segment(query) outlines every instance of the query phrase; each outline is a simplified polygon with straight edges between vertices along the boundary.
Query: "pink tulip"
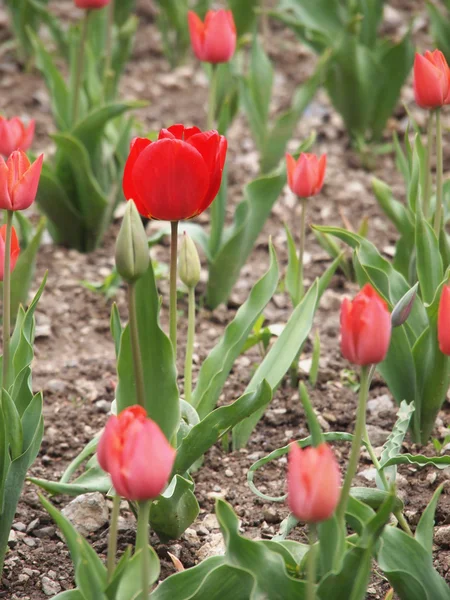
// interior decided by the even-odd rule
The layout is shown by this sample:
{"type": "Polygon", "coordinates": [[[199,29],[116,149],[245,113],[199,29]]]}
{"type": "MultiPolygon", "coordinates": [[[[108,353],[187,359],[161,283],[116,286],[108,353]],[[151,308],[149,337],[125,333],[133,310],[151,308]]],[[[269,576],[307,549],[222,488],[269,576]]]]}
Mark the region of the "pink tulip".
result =
{"type": "Polygon", "coordinates": [[[231,11],[222,9],[217,11],[211,10],[207,12],[204,23],[193,10],[188,12],[188,22],[190,33],[192,47],[196,56],[200,61],[212,63],[219,63],[228,62],[232,57],[235,51],[236,45],[236,29],[232,13],[231,11]]]}
{"type": "Polygon", "coordinates": [[[438,315],[438,339],[441,352],[446,355],[450,356],[450,285],[444,285],[440,299],[438,315]]]}
{"type": "Polygon", "coordinates": [[[32,204],[36,197],[43,161],[43,155],[40,155],[32,165],[26,155],[23,151],[16,151],[11,154],[6,163],[2,157],[0,157],[0,209],[13,210],[13,211],[26,209],[32,204]]]}
{"type": "Polygon", "coordinates": [[[321,191],[324,181],[326,166],[326,155],[322,155],[319,159],[315,154],[301,153],[297,162],[291,154],[286,154],[286,160],[288,183],[290,188],[294,194],[301,198],[307,198],[316,195],[321,191]]]}
{"type": "Polygon", "coordinates": [[[297,519],[309,523],[315,523],[329,519],[333,514],[339,501],[341,480],[338,464],[332,451],[328,445],[323,443],[316,447],[309,447],[302,449],[295,443],[291,443],[289,448],[288,465],[288,503],[291,511],[297,519]]]}
{"type": "Polygon", "coordinates": [[[136,405],[126,409],[117,416],[113,415],[109,419],[98,446],[97,453],[98,461],[102,469],[110,474],[113,485],[117,493],[128,500],[137,501],[143,501],[153,499],[159,496],[166,486],[171,473],[176,453],[175,449],[170,445],[160,428],[155,422],[148,418],[144,409],[136,405]]]}
{"type": "Polygon", "coordinates": [[[422,108],[433,109],[439,108],[450,102],[450,71],[446,60],[443,54],[438,49],[432,52],[426,51],[424,57],[416,52],[414,64],[414,91],[416,103],[422,108]]]}
{"type": "Polygon", "coordinates": [[[35,121],[32,119],[26,127],[20,118],[16,117],[8,120],[0,116],[0,155],[7,157],[15,151],[19,150],[26,151],[31,145],[33,140],[35,128],[35,121]]]}
{"type": "MultiPolygon", "coordinates": [[[[11,242],[10,265],[10,272],[12,273],[15,267],[18,258],[20,253],[20,249],[18,240],[16,232],[14,227],[12,227],[11,234],[11,242]]],[[[3,281],[4,275],[5,252],[6,234],[6,225],[0,226],[0,281],[3,281]]]]}
{"type": "Polygon", "coordinates": [[[75,0],[75,4],[78,8],[85,9],[100,9],[109,4],[111,0],[75,0]]]}

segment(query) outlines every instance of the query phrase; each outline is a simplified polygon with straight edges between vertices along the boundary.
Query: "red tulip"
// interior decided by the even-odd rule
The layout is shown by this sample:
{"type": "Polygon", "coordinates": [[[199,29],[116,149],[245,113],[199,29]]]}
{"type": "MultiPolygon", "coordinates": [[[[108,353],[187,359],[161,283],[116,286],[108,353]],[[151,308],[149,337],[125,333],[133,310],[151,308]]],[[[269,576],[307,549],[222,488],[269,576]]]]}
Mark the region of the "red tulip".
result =
{"type": "Polygon", "coordinates": [[[414,64],[414,90],[416,103],[422,108],[433,109],[439,108],[446,104],[450,103],[450,71],[444,55],[438,49],[431,52],[427,51],[424,56],[416,53],[414,64]]]}
{"type": "Polygon", "coordinates": [[[445,285],[443,288],[440,300],[438,316],[438,339],[441,352],[446,355],[450,356],[450,285],[445,285]]]}
{"type": "Polygon", "coordinates": [[[136,405],[126,409],[117,416],[113,415],[109,419],[98,446],[97,453],[98,461],[102,469],[110,474],[114,488],[119,495],[129,500],[138,501],[150,500],[159,496],[166,486],[171,473],[176,453],[157,424],[147,417],[145,410],[141,407],[136,405]]]}
{"type": "Polygon", "coordinates": [[[322,155],[319,159],[315,154],[301,153],[297,162],[291,154],[286,154],[286,160],[288,183],[290,188],[294,194],[301,198],[306,198],[316,195],[321,191],[324,181],[326,166],[326,155],[322,155]]]}
{"type": "Polygon", "coordinates": [[[40,155],[32,165],[26,155],[23,151],[16,151],[11,154],[6,163],[0,156],[0,209],[13,210],[23,210],[29,207],[35,199],[38,187],[43,161],[43,155],[40,155]]]}
{"type": "MultiPolygon", "coordinates": [[[[11,242],[10,265],[10,273],[14,270],[16,263],[20,253],[20,249],[18,240],[16,232],[14,227],[12,227],[11,236],[11,242]]],[[[4,276],[5,258],[6,230],[6,225],[0,226],[0,281],[3,281],[4,276]]]]}
{"type": "Polygon", "coordinates": [[[366,284],[353,300],[344,299],[341,308],[341,350],[344,357],[354,364],[361,365],[377,364],[383,361],[389,348],[391,333],[391,317],[386,303],[377,293],[370,284],[366,284]]]}
{"type": "Polygon", "coordinates": [[[109,4],[111,0],[75,0],[75,4],[78,8],[85,9],[100,9],[109,4]]]}
{"type": "Polygon", "coordinates": [[[24,125],[20,118],[16,117],[8,120],[0,116],[0,155],[7,157],[15,151],[18,150],[26,151],[31,145],[33,140],[35,128],[35,121],[31,120],[27,126],[24,125]]]}
{"type": "Polygon", "coordinates": [[[315,523],[329,519],[335,511],[340,495],[341,478],[338,464],[332,451],[328,445],[323,443],[316,447],[309,447],[302,449],[295,443],[291,443],[289,448],[288,467],[288,503],[291,511],[297,519],[309,523],[315,523]]]}
{"type": "Polygon", "coordinates": [[[188,21],[192,47],[196,56],[200,61],[212,63],[219,63],[228,62],[232,57],[235,51],[236,45],[236,29],[233,17],[232,11],[222,9],[217,11],[211,10],[207,12],[204,23],[193,10],[188,12],[188,21]]]}
{"type": "Polygon", "coordinates": [[[182,125],[174,125],[168,129],[161,130],[158,140],[154,142],[144,138],[136,138],[132,143],[130,154],[125,167],[123,182],[123,191],[127,200],[133,199],[140,214],[148,218],[171,221],[190,219],[201,213],[212,203],[220,188],[227,147],[227,140],[215,131],[202,132],[196,127],[186,128],[182,125]]]}

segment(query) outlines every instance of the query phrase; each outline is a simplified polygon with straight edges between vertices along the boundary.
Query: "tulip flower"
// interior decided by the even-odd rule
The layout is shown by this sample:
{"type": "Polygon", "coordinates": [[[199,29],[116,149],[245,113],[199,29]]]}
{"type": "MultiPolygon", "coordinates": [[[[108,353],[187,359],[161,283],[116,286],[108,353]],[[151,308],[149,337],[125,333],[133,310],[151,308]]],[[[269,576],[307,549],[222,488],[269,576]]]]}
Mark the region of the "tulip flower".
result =
{"type": "Polygon", "coordinates": [[[416,103],[422,108],[433,109],[439,108],[446,104],[450,103],[450,71],[446,60],[443,54],[438,49],[431,52],[427,51],[424,56],[416,53],[414,64],[414,90],[416,103]]]}
{"type": "Polygon", "coordinates": [[[109,4],[111,0],[75,0],[75,4],[78,8],[91,10],[100,9],[104,7],[109,4]]]}
{"type": "Polygon", "coordinates": [[[176,451],[169,443],[158,425],[147,417],[145,409],[136,405],[126,409],[117,416],[113,415],[109,419],[98,445],[97,454],[98,460],[102,469],[110,474],[114,488],[119,495],[131,501],[144,501],[153,499],[159,496],[166,486],[174,463],[176,451]]]}
{"type": "Polygon", "coordinates": [[[288,458],[288,503],[291,511],[297,519],[309,523],[316,523],[329,519],[333,514],[339,501],[341,480],[338,464],[332,451],[327,444],[323,443],[316,447],[310,447],[302,449],[295,443],[291,443],[288,458]]]}
{"type": "Polygon", "coordinates": [[[213,64],[227,62],[231,59],[235,51],[236,45],[236,29],[233,17],[232,11],[222,9],[217,11],[211,10],[207,12],[204,23],[193,10],[188,12],[188,22],[192,47],[195,54],[198,59],[203,62],[208,62],[213,64]]]}
{"type": "Polygon", "coordinates": [[[130,154],[125,167],[123,182],[123,189],[126,200],[133,199],[140,214],[151,219],[165,220],[173,222],[192,218],[206,210],[217,194],[220,188],[227,147],[227,140],[215,131],[202,132],[196,127],[186,128],[182,125],[174,125],[168,129],[161,130],[158,140],[154,142],[144,138],[136,138],[132,143],[130,154]]]}
{"type": "Polygon", "coordinates": [[[32,204],[36,197],[43,161],[43,155],[40,155],[32,165],[26,155],[23,151],[16,151],[11,154],[6,163],[0,156],[0,209],[12,210],[13,211],[26,209],[32,204]]]}
{"type": "Polygon", "coordinates": [[[441,352],[446,355],[450,356],[450,285],[445,285],[443,288],[439,304],[438,319],[438,339],[441,352]]]}
{"type": "Polygon", "coordinates": [[[0,116],[0,155],[7,157],[15,151],[19,150],[26,151],[31,145],[33,140],[35,129],[35,121],[32,119],[26,127],[21,119],[17,117],[8,120],[0,116]]]}
{"type": "MultiPolygon", "coordinates": [[[[11,232],[11,242],[10,265],[10,273],[14,270],[16,263],[20,253],[20,249],[17,235],[14,227],[12,227],[11,232]]],[[[0,226],[0,281],[3,281],[4,277],[5,253],[6,231],[7,225],[0,226]]]]}
{"type": "Polygon", "coordinates": [[[321,191],[324,181],[326,165],[326,155],[322,155],[319,159],[315,154],[301,153],[297,162],[292,155],[286,153],[286,160],[288,183],[290,188],[294,194],[301,198],[307,198],[316,195],[321,191]]]}
{"type": "Polygon", "coordinates": [[[351,362],[361,366],[379,363],[383,361],[389,348],[391,333],[391,320],[389,311],[385,302],[377,293],[370,284],[366,284],[353,300],[344,299],[341,309],[341,349],[343,356],[351,362]]]}

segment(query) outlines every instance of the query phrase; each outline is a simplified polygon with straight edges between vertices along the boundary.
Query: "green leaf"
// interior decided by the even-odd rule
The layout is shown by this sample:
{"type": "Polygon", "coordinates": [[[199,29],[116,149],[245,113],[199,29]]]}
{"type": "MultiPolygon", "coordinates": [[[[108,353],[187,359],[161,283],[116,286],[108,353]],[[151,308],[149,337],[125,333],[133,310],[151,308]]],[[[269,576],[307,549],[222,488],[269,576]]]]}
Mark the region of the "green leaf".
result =
{"type": "Polygon", "coordinates": [[[64,591],[54,596],[53,600],[86,600],[84,596],[82,594],[78,589],[72,589],[74,590],[70,590],[64,591]]]}
{"type": "Polygon", "coordinates": [[[328,600],[332,598],[335,600],[362,600],[366,597],[367,585],[369,580],[371,567],[371,548],[354,547],[345,553],[340,570],[336,574],[332,571],[327,574],[321,581],[317,591],[319,600],[328,600]]]}
{"type": "Polygon", "coordinates": [[[177,474],[172,479],[169,485],[163,493],[157,499],[153,501],[150,512],[150,524],[163,543],[169,540],[179,538],[184,531],[192,524],[198,515],[199,511],[199,507],[193,491],[194,487],[193,481],[177,474]]]}
{"type": "Polygon", "coordinates": [[[111,333],[114,341],[115,347],[115,354],[117,359],[119,355],[120,346],[120,342],[123,331],[121,323],[120,315],[115,301],[112,306],[111,312],[110,327],[111,333]]]}
{"type": "Polygon", "coordinates": [[[286,289],[294,306],[298,303],[294,301],[297,297],[298,293],[297,278],[298,280],[298,266],[299,262],[296,245],[291,232],[287,224],[285,224],[285,228],[287,240],[288,252],[288,263],[285,278],[286,289]]]}
{"type": "MultiPolygon", "coordinates": [[[[115,595],[113,600],[137,600],[142,594],[142,584],[143,552],[140,548],[127,563],[124,569],[115,595]]],[[[158,556],[152,547],[148,545],[148,562],[147,560],[148,570],[149,584],[152,585],[157,581],[160,573],[160,564],[158,556]]]]}
{"type": "Polygon", "coordinates": [[[432,498],[427,506],[420,519],[415,532],[415,538],[423,547],[430,556],[432,555],[433,547],[435,516],[436,508],[442,492],[444,488],[444,484],[441,484],[435,491],[432,498]]]}
{"type": "Polygon", "coordinates": [[[37,478],[30,477],[29,480],[43,489],[48,492],[55,495],[62,494],[73,496],[98,491],[106,494],[110,489],[112,484],[109,475],[102,471],[100,467],[97,465],[88,469],[72,482],[59,482],[49,481],[37,478]]]}
{"type": "Polygon", "coordinates": [[[412,455],[408,453],[405,453],[389,459],[385,466],[386,467],[393,465],[405,464],[409,464],[421,467],[423,466],[432,465],[440,469],[444,469],[450,465],[450,455],[436,456],[431,457],[420,455],[412,455]]]}
{"type": "Polygon", "coordinates": [[[428,304],[432,304],[436,289],[441,283],[443,279],[443,267],[440,253],[438,240],[431,226],[426,220],[419,210],[416,216],[416,230],[415,237],[417,274],[420,284],[421,293],[423,301],[428,304]]]}
{"type": "Polygon", "coordinates": [[[228,0],[228,5],[232,11],[237,31],[239,37],[252,30],[253,26],[257,19],[256,9],[260,6],[260,0],[247,0],[245,3],[240,0],[228,0]]]}
{"type": "Polygon", "coordinates": [[[305,411],[309,431],[310,431],[313,446],[318,446],[323,442],[323,438],[322,431],[315,412],[308,394],[307,389],[304,383],[300,381],[299,389],[301,402],[305,411]]]}
{"type": "Polygon", "coordinates": [[[386,527],[382,535],[377,557],[378,564],[401,600],[450,600],[450,591],[448,586],[433,567],[432,555],[427,552],[420,543],[399,529],[392,527],[386,527]]]}
{"type": "MultiPolygon", "coordinates": [[[[161,582],[154,592],[152,592],[152,600],[191,600],[202,585],[207,576],[213,571],[224,564],[224,556],[214,556],[202,561],[197,565],[191,568],[175,574],[161,582]]],[[[226,579],[222,581],[225,583],[226,579]]]]}
{"type": "Polygon", "coordinates": [[[450,59],[450,26],[448,18],[435,4],[428,0],[427,0],[426,4],[430,25],[431,33],[436,45],[444,54],[448,62],[450,59]]]}
{"type": "Polygon", "coordinates": [[[372,187],[379,204],[386,215],[401,234],[408,235],[414,233],[414,227],[406,207],[400,202],[394,199],[393,197],[391,188],[384,182],[377,178],[372,178],[372,187]]]}
{"type": "MultiPolygon", "coordinates": [[[[136,282],[136,307],[140,346],[144,376],[144,385],[146,396],[146,409],[148,414],[160,427],[169,441],[176,431],[180,422],[179,400],[172,344],[161,328],[159,322],[159,314],[160,304],[152,265],[150,260],[149,269],[145,275],[136,282]]],[[[137,403],[129,327],[127,325],[122,334],[117,367],[119,381],[116,392],[118,412],[137,403]]]]}
{"type": "Polygon", "coordinates": [[[23,447],[23,435],[21,419],[14,403],[7,391],[3,388],[2,393],[2,409],[3,413],[2,417],[7,425],[6,432],[12,460],[16,459],[21,455],[23,447]]]}
{"type": "Polygon", "coordinates": [[[269,244],[270,264],[268,271],[253,287],[247,300],[239,309],[234,319],[227,327],[222,338],[210,353],[200,368],[197,384],[193,394],[192,401],[201,417],[206,416],[215,406],[224,384],[236,359],[239,355],[255,323],[275,292],[278,282],[279,272],[276,255],[273,245],[269,244]]]}

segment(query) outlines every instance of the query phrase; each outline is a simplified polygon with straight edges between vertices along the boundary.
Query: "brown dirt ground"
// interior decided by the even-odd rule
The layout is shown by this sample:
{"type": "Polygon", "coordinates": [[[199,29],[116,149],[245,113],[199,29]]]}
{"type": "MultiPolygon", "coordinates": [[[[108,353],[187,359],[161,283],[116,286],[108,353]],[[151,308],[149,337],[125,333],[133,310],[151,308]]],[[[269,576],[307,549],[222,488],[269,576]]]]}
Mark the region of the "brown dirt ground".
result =
{"type": "MultiPolygon", "coordinates": [[[[35,287],[48,269],[49,280],[37,313],[37,324],[50,326],[50,334],[37,339],[33,387],[44,390],[46,427],[42,449],[31,472],[33,476],[56,480],[70,461],[104,424],[107,416],[96,402],[114,399],[115,366],[113,344],[108,330],[111,302],[79,285],[81,280],[101,281],[113,265],[113,245],[119,226],[114,222],[102,248],[87,256],[46,243],[39,254],[35,287]]],[[[214,496],[226,497],[242,520],[242,527],[248,537],[272,536],[287,513],[285,504],[271,505],[254,496],[246,484],[247,469],[257,458],[307,433],[305,419],[298,397],[286,380],[253,434],[247,449],[225,455],[219,444],[208,453],[204,465],[194,477],[201,513],[193,528],[200,527],[204,518],[214,510],[214,496]]],[[[343,214],[356,228],[363,217],[369,217],[369,237],[388,255],[395,241],[395,232],[388,226],[371,191],[370,179],[375,174],[392,185],[399,198],[405,194],[391,154],[380,156],[375,169],[368,173],[350,147],[340,119],[332,110],[324,93],[319,93],[293,136],[298,142],[315,129],[318,135],[316,151],[328,153],[328,171],[323,193],[310,204],[308,222],[339,225],[343,214]]],[[[141,0],[139,6],[140,26],[134,56],[123,80],[123,96],[148,100],[150,105],[138,114],[146,129],[157,129],[178,121],[202,125],[205,119],[206,81],[199,66],[190,60],[172,73],[161,51],[152,5],[141,0]]],[[[45,539],[34,536],[35,529],[53,525],[50,518],[40,505],[35,486],[26,483],[15,522],[35,526],[7,555],[0,598],[43,600],[42,581],[44,576],[58,582],[62,590],[73,587],[73,573],[68,551],[53,529],[45,539]]],[[[339,354],[339,307],[343,294],[353,294],[357,288],[337,273],[320,306],[315,325],[321,336],[322,355],[319,382],[311,397],[326,429],[352,432],[355,415],[355,393],[345,384],[344,369],[349,367],[339,354]]],[[[299,219],[298,208],[287,192],[274,208],[228,305],[213,312],[199,309],[196,342],[197,365],[201,364],[268,263],[267,240],[271,234],[282,267],[288,264],[283,221],[299,219]]],[[[53,129],[48,97],[38,73],[24,73],[9,52],[0,56],[0,110],[9,116],[20,114],[37,119],[36,149],[48,151],[51,146],[48,135],[53,129]]],[[[288,105],[293,89],[308,77],[314,66],[315,57],[300,46],[292,34],[272,24],[271,56],[278,73],[273,109],[275,115],[288,105]]],[[[231,153],[229,218],[240,197],[243,184],[257,173],[257,155],[244,118],[240,116],[233,125],[228,139],[231,153]]],[[[438,485],[450,477],[450,472],[406,467],[399,470],[402,475],[400,489],[412,527],[438,485]]],[[[162,577],[174,571],[166,550],[178,555],[186,568],[196,564],[212,537],[185,536],[168,547],[152,539],[162,560],[162,577]]],[[[419,15],[415,30],[418,46],[427,47],[428,40],[421,1],[392,0],[391,26],[395,29],[406,24],[413,13],[419,15]]],[[[239,358],[226,384],[221,401],[227,403],[241,394],[260,358],[256,349],[239,358]]],[[[266,466],[258,475],[258,484],[272,494],[281,493],[285,484],[285,459],[266,466]]],[[[324,270],[329,261],[310,231],[307,237],[306,281],[310,282],[324,270]]],[[[286,294],[278,292],[265,311],[268,324],[286,322],[291,310],[286,294]]],[[[368,415],[368,422],[388,431],[395,420],[395,409],[368,415]]],[[[450,583],[450,548],[436,547],[435,564],[450,583]]],[[[450,489],[447,485],[439,505],[436,526],[450,523],[450,489]]],[[[383,598],[389,586],[377,573],[367,594],[370,600],[383,598]]],[[[106,526],[89,538],[98,552],[104,557],[108,532],[106,526]]],[[[449,403],[444,404],[434,436],[441,439],[450,419],[449,403]]],[[[399,107],[389,129],[405,130],[405,111],[399,107]]],[[[69,1],[53,7],[68,19],[77,15],[69,1]]],[[[378,377],[371,388],[371,398],[389,393],[378,377]]],[[[163,300],[163,325],[167,311],[167,280],[159,282],[163,300]]],[[[133,527],[120,534],[120,547],[134,541],[133,527]]],[[[168,246],[156,247],[154,257],[167,264],[168,246]]],[[[4,14],[0,8],[0,41],[8,38],[4,14]]],[[[123,319],[127,318],[122,288],[116,297],[123,319]]],[[[344,466],[348,448],[336,446],[337,455],[344,466]]],[[[402,100],[409,104],[413,98],[410,87],[405,87],[402,100]]],[[[185,316],[180,321],[181,349],[185,335],[185,316]]],[[[360,469],[368,468],[370,460],[362,454],[360,469]]],[[[311,356],[311,343],[306,344],[302,358],[311,356]]],[[[55,498],[55,503],[61,508],[69,498],[55,498]]],[[[295,534],[299,540],[305,535],[300,527],[295,534]]],[[[186,304],[183,299],[179,306],[185,315],[186,304]]],[[[207,227],[207,214],[200,219],[207,227]]],[[[359,485],[372,485],[359,478],[359,485]]],[[[424,452],[434,453],[431,444],[424,452]]]]}

